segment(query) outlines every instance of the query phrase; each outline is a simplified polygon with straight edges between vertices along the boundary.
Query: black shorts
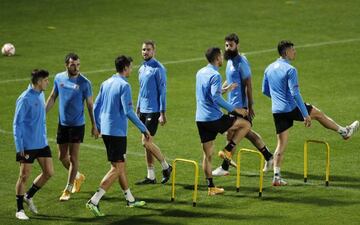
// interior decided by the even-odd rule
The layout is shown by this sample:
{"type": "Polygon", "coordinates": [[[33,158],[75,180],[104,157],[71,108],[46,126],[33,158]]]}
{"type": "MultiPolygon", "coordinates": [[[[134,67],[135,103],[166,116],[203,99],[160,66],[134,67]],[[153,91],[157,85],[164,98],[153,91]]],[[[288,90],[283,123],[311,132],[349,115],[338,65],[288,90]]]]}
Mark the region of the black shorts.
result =
{"type": "Polygon", "coordinates": [[[64,126],[59,123],[58,125],[57,136],[57,144],[76,143],[82,143],[84,138],[85,126],[86,125],[76,126],[64,126]]]}
{"type": "Polygon", "coordinates": [[[201,141],[201,143],[205,143],[209,141],[215,140],[216,137],[218,133],[223,133],[229,129],[233,124],[237,118],[236,116],[230,115],[223,115],[220,119],[213,121],[208,121],[204,122],[196,121],[197,125],[199,134],[201,141]]]}
{"type": "Polygon", "coordinates": [[[107,135],[102,135],[103,141],[105,145],[107,151],[107,155],[108,161],[113,162],[124,162],[126,157],[127,139],[126,137],[113,136],[107,135]]]}
{"type": "MultiPolygon", "coordinates": [[[[279,134],[293,126],[293,121],[304,121],[304,119],[299,108],[297,106],[295,109],[290,112],[282,113],[273,113],[273,116],[276,129],[276,133],[279,134]]],[[[306,108],[308,112],[308,114],[310,114],[313,107],[312,105],[305,103],[306,108]]]]}
{"type": "Polygon", "coordinates": [[[24,156],[21,156],[20,153],[17,153],[16,156],[16,161],[22,163],[27,163],[31,164],[35,161],[34,160],[40,157],[45,157],[50,158],[52,157],[51,150],[49,146],[47,146],[41,149],[25,150],[24,152],[24,156]]]}
{"type": "Polygon", "coordinates": [[[150,132],[151,136],[154,136],[156,133],[158,126],[159,121],[158,120],[160,116],[160,113],[158,112],[154,113],[140,113],[140,119],[145,125],[149,132],[150,132]]]}

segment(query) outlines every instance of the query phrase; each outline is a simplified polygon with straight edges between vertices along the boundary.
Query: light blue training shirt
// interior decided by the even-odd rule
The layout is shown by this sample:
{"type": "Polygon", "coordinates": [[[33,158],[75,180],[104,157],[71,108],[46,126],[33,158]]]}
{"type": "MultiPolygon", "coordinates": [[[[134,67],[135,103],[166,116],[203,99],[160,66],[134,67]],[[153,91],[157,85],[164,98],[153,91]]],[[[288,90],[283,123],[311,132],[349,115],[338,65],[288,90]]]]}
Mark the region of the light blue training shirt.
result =
{"type": "Polygon", "coordinates": [[[234,107],[223,99],[222,95],[222,83],[220,74],[217,67],[209,63],[207,66],[199,70],[196,75],[196,100],[197,104],[196,113],[196,121],[200,122],[209,121],[214,121],[221,118],[223,114],[220,108],[221,107],[225,109],[230,112],[234,111],[234,107]]]}
{"type": "Polygon", "coordinates": [[[291,65],[288,60],[282,59],[284,58],[279,58],[265,69],[263,81],[262,86],[262,93],[271,98],[272,104],[272,113],[285,113],[294,110],[296,106],[299,108],[304,118],[308,116],[308,113],[300,93],[296,68],[291,65]]]}
{"type": "Polygon", "coordinates": [[[133,106],[131,96],[131,88],[126,78],[118,74],[114,74],[114,75],[102,83],[100,89],[99,93],[95,101],[94,106],[94,114],[96,125],[100,132],[105,135],[125,137],[127,135],[128,123],[127,119],[128,117],[141,132],[146,132],[147,130],[145,126],[139,119],[136,115],[133,110],[133,106]]]}

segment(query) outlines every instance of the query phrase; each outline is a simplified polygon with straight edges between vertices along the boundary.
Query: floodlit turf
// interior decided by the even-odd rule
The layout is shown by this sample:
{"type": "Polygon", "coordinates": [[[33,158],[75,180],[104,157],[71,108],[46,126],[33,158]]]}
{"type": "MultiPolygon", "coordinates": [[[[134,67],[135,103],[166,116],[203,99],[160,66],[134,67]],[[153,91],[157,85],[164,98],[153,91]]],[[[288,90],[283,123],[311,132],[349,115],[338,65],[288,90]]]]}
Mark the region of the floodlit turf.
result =
{"type": "MultiPolygon", "coordinates": [[[[239,34],[241,51],[246,53],[252,67],[256,118],[254,122],[254,130],[258,131],[272,150],[277,146],[272,116],[270,100],[261,94],[261,84],[264,68],[278,57],[275,48],[279,39],[290,39],[297,45],[297,58],[294,64],[298,69],[301,92],[304,100],[317,106],[343,125],[360,118],[359,90],[360,20],[360,6],[357,0],[341,1],[332,0],[328,1],[269,1],[265,0],[243,1],[206,1],[194,0],[162,1],[158,0],[96,1],[48,1],[0,0],[0,45],[11,41],[16,47],[15,57],[0,57],[0,177],[0,224],[24,224],[15,218],[16,205],[14,188],[18,173],[12,134],[12,122],[16,99],[27,86],[30,72],[33,68],[47,68],[52,75],[50,88],[46,92],[47,97],[51,89],[54,74],[64,69],[63,57],[70,51],[76,51],[81,57],[81,69],[93,83],[94,95],[98,93],[100,83],[113,73],[114,59],[119,53],[133,56],[135,66],[141,63],[140,49],[142,40],[153,39],[157,42],[157,58],[166,65],[168,73],[168,125],[159,128],[155,140],[170,161],[178,157],[194,160],[201,163],[202,155],[195,123],[195,72],[207,63],[202,58],[206,48],[215,45],[223,48],[223,37],[233,31],[239,34]]],[[[289,187],[271,188],[271,173],[265,175],[263,197],[258,199],[258,167],[257,156],[247,155],[243,157],[244,174],[239,194],[235,192],[235,170],[227,177],[215,178],[215,183],[227,190],[223,196],[207,197],[203,173],[200,169],[200,183],[197,207],[193,208],[191,203],[193,176],[193,168],[189,165],[178,164],[176,202],[170,202],[171,185],[134,186],[135,182],[145,176],[146,168],[138,130],[131,124],[129,128],[127,169],[131,190],[138,200],[145,200],[148,204],[141,208],[127,208],[119,184],[114,184],[100,203],[101,210],[108,216],[95,219],[84,205],[91,196],[109,167],[102,142],[91,138],[87,119],[86,137],[81,148],[80,169],[87,177],[80,193],[73,194],[69,202],[59,202],[58,199],[66,183],[66,173],[57,157],[55,139],[57,123],[57,110],[55,106],[48,115],[47,121],[49,142],[53,153],[55,174],[44,188],[35,196],[34,201],[40,214],[33,216],[25,206],[26,212],[31,219],[26,224],[195,224],[360,224],[360,177],[359,158],[360,134],[344,142],[337,134],[324,130],[315,121],[309,130],[299,123],[291,130],[289,144],[282,169],[284,178],[289,182],[289,187]],[[327,140],[331,147],[330,187],[325,187],[325,151],[318,146],[310,146],[308,184],[303,184],[303,144],[306,139],[327,140]]],[[[132,85],[134,103],[138,90],[136,66],[129,81],[132,85]]],[[[35,163],[28,186],[39,172],[39,166],[35,163]]],[[[225,137],[217,136],[216,149],[223,147],[225,137]]],[[[156,163],[157,179],[161,180],[161,167],[156,163]]],[[[254,148],[246,139],[240,147],[254,148]]],[[[214,169],[221,161],[214,155],[214,169]]]]}

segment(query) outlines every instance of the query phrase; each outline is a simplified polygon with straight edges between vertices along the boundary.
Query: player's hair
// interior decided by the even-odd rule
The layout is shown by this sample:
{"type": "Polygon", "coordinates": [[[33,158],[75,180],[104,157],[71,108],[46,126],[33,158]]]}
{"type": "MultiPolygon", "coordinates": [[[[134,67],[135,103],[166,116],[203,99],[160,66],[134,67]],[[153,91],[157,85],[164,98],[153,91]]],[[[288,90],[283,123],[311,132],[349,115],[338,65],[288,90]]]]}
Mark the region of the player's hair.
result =
{"type": "Polygon", "coordinates": [[[278,52],[280,56],[285,56],[285,55],[287,48],[293,47],[294,45],[291,41],[287,40],[283,40],[279,42],[278,45],[278,52]]]}
{"type": "Polygon", "coordinates": [[[41,79],[43,79],[49,76],[49,72],[47,70],[41,69],[34,69],[31,73],[31,81],[33,85],[34,83],[34,85],[41,79]]]}
{"type": "Polygon", "coordinates": [[[142,42],[144,43],[143,44],[147,45],[151,45],[154,50],[156,46],[155,41],[151,40],[146,40],[142,42]]]}
{"type": "Polygon", "coordinates": [[[213,63],[218,56],[221,55],[221,51],[220,48],[216,47],[210,47],[205,53],[205,55],[209,63],[213,63]]]}
{"type": "Polygon", "coordinates": [[[225,37],[225,41],[234,41],[237,45],[239,42],[239,38],[237,34],[236,33],[232,33],[230,34],[225,37]]]}
{"type": "Polygon", "coordinates": [[[79,56],[75,53],[68,53],[65,57],[65,63],[68,64],[70,59],[74,60],[78,60],[79,58],[79,56]]]}
{"type": "Polygon", "coordinates": [[[118,56],[115,60],[115,63],[116,71],[120,73],[124,71],[125,69],[125,67],[129,67],[132,61],[133,61],[132,58],[124,55],[120,55],[122,56],[118,56]]]}

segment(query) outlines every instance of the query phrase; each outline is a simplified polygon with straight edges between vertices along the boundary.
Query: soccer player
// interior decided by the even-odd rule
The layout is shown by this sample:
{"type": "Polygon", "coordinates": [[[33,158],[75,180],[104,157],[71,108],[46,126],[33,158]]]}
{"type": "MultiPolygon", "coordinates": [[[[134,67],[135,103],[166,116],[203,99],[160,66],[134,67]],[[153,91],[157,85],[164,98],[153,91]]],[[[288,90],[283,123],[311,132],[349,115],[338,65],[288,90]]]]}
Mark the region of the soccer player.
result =
{"type": "MultiPolygon", "coordinates": [[[[137,103],[136,111],[141,121],[145,124],[151,135],[153,138],[155,136],[159,123],[163,126],[167,122],[165,113],[166,109],[166,70],[160,62],[154,58],[155,54],[155,41],[149,40],[142,43],[142,54],[144,61],[143,65],[139,69],[139,80],[140,86],[137,103]]],[[[161,163],[163,177],[160,183],[165,184],[169,179],[171,174],[172,168],[166,161],[158,146],[154,144],[149,148],[145,147],[145,155],[147,166],[147,175],[144,180],[139,181],[135,184],[155,184],[156,182],[154,162],[154,157],[161,163]]]]}
{"type": "Polygon", "coordinates": [[[222,152],[228,161],[230,161],[232,156],[232,150],[248,132],[250,128],[250,123],[244,119],[247,115],[247,111],[243,108],[236,108],[224,100],[221,95],[222,91],[221,82],[221,77],[218,71],[220,66],[223,64],[223,58],[220,48],[212,47],[207,50],[205,54],[209,64],[198,71],[196,75],[196,99],[197,103],[196,114],[196,121],[203,150],[203,168],[207,182],[208,188],[208,194],[210,196],[223,193],[225,189],[221,188],[215,187],[212,176],[212,156],[214,149],[214,141],[218,133],[231,132],[232,136],[227,138],[229,141],[222,152]],[[231,113],[228,115],[224,115],[220,109],[220,106],[231,113]]]}
{"type": "MultiPolygon", "coordinates": [[[[246,118],[252,125],[252,120],[255,115],[253,107],[251,72],[250,66],[246,57],[240,54],[238,50],[239,44],[239,37],[234,33],[225,36],[225,48],[224,57],[227,61],[226,72],[226,80],[223,85],[223,90],[228,93],[228,102],[236,108],[248,110],[248,115],[246,118]],[[233,88],[228,86],[234,84],[233,88]]],[[[273,167],[273,156],[258,133],[251,129],[245,136],[262,154],[266,160],[263,170],[265,173],[273,167]]],[[[229,174],[229,164],[227,160],[224,160],[221,166],[216,169],[212,172],[212,176],[225,176],[229,174]]],[[[231,137],[233,133],[229,132],[226,134],[231,137]]],[[[231,165],[236,166],[233,162],[231,165]]],[[[224,156],[221,153],[220,156],[224,156]]]]}
{"type": "Polygon", "coordinates": [[[265,69],[262,87],[263,94],[271,98],[272,106],[272,110],[277,136],[277,146],[274,155],[274,175],[272,183],[273,186],[280,186],[287,185],[287,182],[281,178],[280,169],[283,159],[285,150],[288,142],[289,130],[293,125],[293,121],[303,121],[305,126],[310,128],[312,120],[316,120],[324,127],[339,133],[345,140],[350,138],[357,130],[359,126],[359,121],[355,121],[351,124],[349,126],[343,127],[339,125],[325,114],[314,106],[310,104],[304,103],[299,88],[298,77],[296,68],[289,63],[296,58],[296,51],[293,43],[287,40],[279,41],[278,47],[279,59],[272,63],[265,69]]]}
{"type": "Polygon", "coordinates": [[[143,141],[144,146],[152,145],[152,138],[149,132],[133,111],[131,96],[131,87],[127,80],[132,70],[132,58],[123,55],[115,58],[115,65],[117,73],[102,83],[100,90],[95,102],[94,111],[96,125],[102,136],[107,152],[107,156],[108,160],[111,164],[111,168],[103,178],[97,191],[85,205],[96,216],[101,216],[105,215],[99,209],[99,202],[102,197],[111,186],[114,181],[118,180],[124,194],[128,207],[137,207],[145,205],[145,201],[136,201],[129,188],[126,173],[126,158],[127,138],[128,118],[132,121],[144,136],[143,141]]]}
{"type": "Polygon", "coordinates": [[[98,132],[94,122],[93,109],[93,103],[91,83],[84,75],[80,73],[80,59],[78,55],[74,53],[69,53],[65,58],[65,63],[66,71],[59,73],[55,76],[54,85],[53,89],[46,103],[46,112],[48,112],[53,106],[58,96],[59,98],[59,121],[57,133],[57,141],[59,152],[59,158],[63,165],[68,171],[68,175],[67,184],[59,199],[61,201],[66,201],[70,199],[70,194],[80,191],[81,186],[85,179],[85,176],[79,172],[79,153],[80,145],[83,141],[85,128],[84,109],[84,102],[85,100],[92,126],[91,132],[97,139],[98,132]]]}
{"type": "Polygon", "coordinates": [[[51,152],[47,139],[46,124],[45,102],[44,91],[47,87],[49,83],[48,75],[49,75],[48,71],[34,69],[31,74],[31,83],[28,88],[19,97],[16,102],[16,107],[13,124],[13,130],[16,149],[16,161],[20,163],[20,170],[19,177],[16,184],[16,191],[17,211],[15,217],[21,220],[27,220],[30,218],[24,213],[23,202],[27,203],[31,212],[37,215],[38,211],[33,201],[33,197],[38,190],[43,187],[53,174],[54,173],[51,152]],[[25,193],[26,182],[30,176],[32,165],[35,159],[37,159],[42,171],[40,175],[37,176],[29,190],[25,193]]]}

